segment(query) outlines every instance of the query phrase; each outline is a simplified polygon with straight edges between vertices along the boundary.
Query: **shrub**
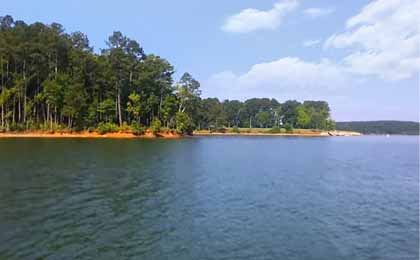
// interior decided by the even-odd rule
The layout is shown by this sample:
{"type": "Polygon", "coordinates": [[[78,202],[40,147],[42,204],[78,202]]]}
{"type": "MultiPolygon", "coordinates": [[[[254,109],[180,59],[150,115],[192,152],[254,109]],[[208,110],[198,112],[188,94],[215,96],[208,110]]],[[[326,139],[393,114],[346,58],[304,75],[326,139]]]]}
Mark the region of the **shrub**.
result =
{"type": "Polygon", "coordinates": [[[131,125],[131,129],[133,134],[136,135],[144,135],[146,131],[146,129],[142,126],[141,125],[141,124],[137,122],[133,122],[131,125]]]}
{"type": "Polygon", "coordinates": [[[124,133],[128,133],[132,131],[132,127],[131,126],[126,123],[128,122],[123,122],[121,126],[119,126],[119,131],[124,133]]]}
{"type": "Polygon", "coordinates": [[[232,133],[234,133],[239,134],[240,132],[239,128],[236,126],[235,126],[229,131],[232,133]]]}
{"type": "Polygon", "coordinates": [[[281,130],[280,128],[276,126],[272,128],[267,132],[275,134],[278,133],[282,133],[282,128],[281,130]]]}
{"type": "Polygon", "coordinates": [[[285,129],[287,133],[293,133],[293,128],[291,124],[287,123],[285,125],[285,129]]]}
{"type": "Polygon", "coordinates": [[[62,129],[61,125],[54,123],[45,122],[39,125],[39,129],[44,132],[53,133],[60,131],[62,129]]]}
{"type": "Polygon", "coordinates": [[[172,132],[172,130],[170,128],[166,127],[162,127],[160,130],[161,133],[165,133],[168,134],[172,132]]]}
{"type": "Polygon", "coordinates": [[[116,124],[107,122],[107,123],[102,122],[100,123],[99,123],[97,128],[97,132],[102,135],[108,133],[113,133],[118,132],[119,128],[116,124]]]}
{"type": "Polygon", "coordinates": [[[24,124],[20,124],[13,122],[10,126],[10,131],[16,132],[20,132],[25,131],[25,126],[24,124]]]}
{"type": "Polygon", "coordinates": [[[152,121],[150,128],[153,134],[155,135],[159,133],[161,129],[161,122],[158,118],[154,118],[152,121]]]}
{"type": "Polygon", "coordinates": [[[179,134],[192,134],[192,133],[194,129],[194,125],[191,118],[185,113],[183,112],[177,112],[176,117],[176,132],[179,134]]]}

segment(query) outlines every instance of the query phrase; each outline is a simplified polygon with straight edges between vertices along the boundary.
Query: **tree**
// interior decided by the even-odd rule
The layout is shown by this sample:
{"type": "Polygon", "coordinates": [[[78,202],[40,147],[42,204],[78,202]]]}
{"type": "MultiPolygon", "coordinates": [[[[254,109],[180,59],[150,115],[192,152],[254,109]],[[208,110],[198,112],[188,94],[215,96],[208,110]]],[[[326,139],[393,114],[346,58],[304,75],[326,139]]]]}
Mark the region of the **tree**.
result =
{"type": "Polygon", "coordinates": [[[139,122],[140,122],[140,114],[142,110],[140,99],[140,95],[134,92],[130,94],[128,98],[129,100],[127,103],[127,111],[133,118],[139,122]]]}
{"type": "Polygon", "coordinates": [[[256,121],[262,129],[263,128],[267,127],[272,124],[272,118],[270,113],[266,111],[262,111],[264,112],[259,112],[256,116],[256,121]]]}
{"type": "Polygon", "coordinates": [[[178,134],[192,134],[192,133],[194,129],[194,125],[192,119],[184,112],[177,112],[176,117],[176,130],[178,134]]]}
{"type": "Polygon", "coordinates": [[[289,100],[282,104],[283,120],[283,124],[288,124],[292,126],[293,127],[295,127],[297,122],[297,108],[302,104],[297,101],[293,100],[289,100]]]}
{"type": "Polygon", "coordinates": [[[173,119],[176,114],[177,110],[178,104],[176,97],[173,95],[172,95],[165,97],[165,98],[163,102],[161,111],[162,115],[162,117],[166,126],[168,126],[169,122],[173,119]]]}
{"type": "Polygon", "coordinates": [[[330,115],[330,109],[328,103],[324,101],[304,101],[303,105],[308,114],[311,119],[310,126],[311,128],[320,129],[326,129],[327,125],[327,120],[329,119],[330,115]]]}
{"type": "Polygon", "coordinates": [[[151,130],[154,135],[156,135],[160,132],[161,126],[161,122],[158,118],[154,118],[151,124],[151,130]]]}
{"type": "Polygon", "coordinates": [[[297,126],[301,128],[308,128],[311,122],[311,119],[305,109],[305,106],[301,105],[299,105],[296,109],[297,118],[296,121],[297,126]]]}
{"type": "Polygon", "coordinates": [[[188,110],[191,112],[192,109],[193,111],[193,106],[199,98],[201,94],[200,85],[200,83],[196,80],[188,73],[184,73],[177,87],[177,94],[179,101],[179,112],[184,112],[188,110]]]}
{"type": "Polygon", "coordinates": [[[233,126],[238,126],[240,123],[240,114],[244,109],[242,102],[241,102],[237,100],[228,101],[230,100],[225,100],[222,105],[223,107],[224,112],[226,116],[227,124],[228,122],[228,127],[233,126]]]}
{"type": "Polygon", "coordinates": [[[86,94],[82,84],[76,83],[69,86],[66,90],[64,94],[64,98],[63,115],[68,118],[68,128],[72,128],[74,122],[81,119],[86,106],[86,94]]]}
{"type": "Polygon", "coordinates": [[[114,131],[118,128],[117,123],[122,127],[124,122],[128,122],[137,127],[136,133],[145,132],[142,126],[149,127],[158,120],[167,127],[176,127],[182,133],[191,133],[195,126],[202,127],[280,127],[281,123],[296,127],[331,129],[334,125],[330,115],[330,109],[326,101],[306,101],[302,104],[296,101],[287,101],[282,104],[275,99],[265,98],[252,98],[245,101],[231,100],[220,101],[216,98],[201,98],[200,83],[189,73],[184,73],[178,82],[174,84],[174,68],[169,61],[153,53],[145,53],[140,44],[118,31],[112,32],[107,41],[107,47],[99,53],[94,52],[87,36],[81,32],[68,32],[58,23],[46,24],[39,22],[28,24],[7,15],[0,17],[0,110],[2,130],[11,128],[32,130],[45,129],[44,125],[66,127],[73,129],[89,129],[101,127],[102,130],[114,131]]]}
{"type": "Polygon", "coordinates": [[[115,108],[115,104],[113,100],[108,98],[101,102],[98,107],[98,111],[101,117],[105,119],[105,121],[110,122],[111,122],[114,120],[115,108]]]}

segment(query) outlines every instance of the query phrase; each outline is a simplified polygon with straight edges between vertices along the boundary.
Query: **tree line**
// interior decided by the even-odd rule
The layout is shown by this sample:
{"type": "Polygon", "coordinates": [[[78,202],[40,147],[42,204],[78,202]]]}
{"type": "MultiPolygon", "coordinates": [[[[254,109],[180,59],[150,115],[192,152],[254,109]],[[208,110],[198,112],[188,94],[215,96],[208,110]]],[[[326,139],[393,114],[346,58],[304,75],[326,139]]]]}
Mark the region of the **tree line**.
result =
{"type": "Polygon", "coordinates": [[[303,128],[334,129],[334,122],[330,118],[330,108],[325,101],[288,101],[280,103],[274,99],[254,98],[243,102],[235,100],[220,101],[216,98],[201,98],[200,83],[187,72],[175,83],[174,76],[174,67],[166,60],[157,55],[146,53],[138,42],[117,31],[113,32],[106,42],[107,47],[96,54],[90,44],[87,36],[81,32],[66,33],[62,25],[54,23],[48,25],[38,22],[29,25],[8,15],[0,18],[0,91],[1,131],[73,129],[71,130],[94,130],[100,128],[104,130],[127,129],[142,131],[141,129],[150,127],[156,131],[163,127],[176,130],[180,133],[190,133],[195,129],[203,129],[229,127],[257,127],[268,128],[285,126],[303,128]]]}
{"type": "Polygon", "coordinates": [[[420,135],[420,122],[400,121],[395,121],[389,120],[387,121],[359,121],[341,122],[337,122],[337,130],[356,131],[365,134],[375,134],[410,135],[420,135]]]}

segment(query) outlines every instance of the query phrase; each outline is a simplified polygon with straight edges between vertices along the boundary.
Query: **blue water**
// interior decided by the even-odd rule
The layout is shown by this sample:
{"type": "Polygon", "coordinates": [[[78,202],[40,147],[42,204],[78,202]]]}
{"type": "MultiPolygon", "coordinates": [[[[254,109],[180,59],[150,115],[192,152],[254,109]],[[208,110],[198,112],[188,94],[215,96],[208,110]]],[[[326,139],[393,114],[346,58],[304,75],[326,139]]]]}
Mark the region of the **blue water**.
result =
{"type": "Polygon", "coordinates": [[[276,259],[350,259],[379,259],[384,260],[419,259],[419,137],[393,136],[389,138],[378,136],[356,137],[302,138],[293,137],[199,137],[176,140],[154,140],[0,139],[0,259],[276,259]]]}

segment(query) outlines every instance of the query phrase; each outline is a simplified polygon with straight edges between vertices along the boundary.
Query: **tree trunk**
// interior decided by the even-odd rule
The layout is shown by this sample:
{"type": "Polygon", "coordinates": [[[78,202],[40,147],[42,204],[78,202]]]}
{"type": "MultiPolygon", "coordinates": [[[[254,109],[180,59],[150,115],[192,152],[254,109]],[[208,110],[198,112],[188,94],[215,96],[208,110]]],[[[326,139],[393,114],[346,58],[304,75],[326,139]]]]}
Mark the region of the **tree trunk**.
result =
{"type": "Polygon", "coordinates": [[[15,123],[15,117],[16,103],[16,98],[14,95],[13,101],[13,105],[12,118],[12,122],[15,123]]]}
{"type": "Polygon", "coordinates": [[[2,107],[1,118],[1,126],[4,127],[4,111],[5,107],[3,103],[2,105],[1,109],[2,107]]]}
{"type": "Polygon", "coordinates": [[[24,80],[24,96],[23,113],[23,121],[25,124],[26,120],[26,104],[27,100],[26,102],[27,96],[26,98],[27,92],[26,94],[27,90],[26,73],[26,60],[24,60],[23,78],[24,80]]]}
{"type": "Polygon", "coordinates": [[[20,98],[21,94],[19,92],[18,103],[18,121],[20,124],[21,120],[21,96],[20,98]]]}
{"type": "Polygon", "coordinates": [[[46,120],[47,124],[50,118],[50,106],[51,105],[47,104],[47,116],[46,120]]]}
{"type": "Polygon", "coordinates": [[[56,50],[56,55],[55,59],[56,57],[55,62],[55,78],[57,78],[58,70],[58,54],[56,50]]]}
{"type": "Polygon", "coordinates": [[[57,123],[57,108],[55,105],[54,112],[54,121],[56,125],[57,123]]]}
{"type": "Polygon", "coordinates": [[[121,102],[120,91],[118,88],[118,96],[117,94],[118,102],[118,115],[119,123],[120,127],[122,125],[122,121],[121,108],[121,102]]]}

